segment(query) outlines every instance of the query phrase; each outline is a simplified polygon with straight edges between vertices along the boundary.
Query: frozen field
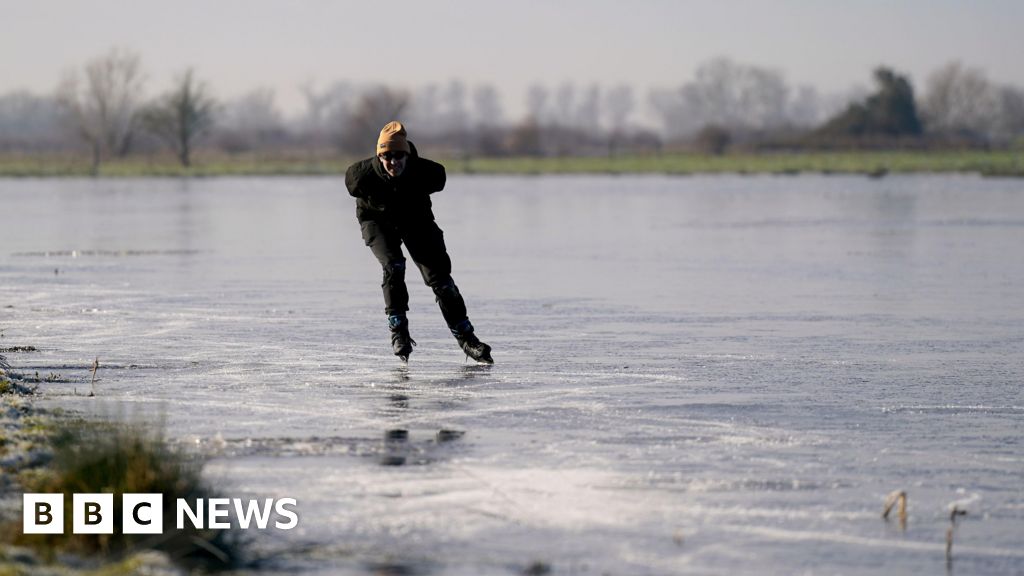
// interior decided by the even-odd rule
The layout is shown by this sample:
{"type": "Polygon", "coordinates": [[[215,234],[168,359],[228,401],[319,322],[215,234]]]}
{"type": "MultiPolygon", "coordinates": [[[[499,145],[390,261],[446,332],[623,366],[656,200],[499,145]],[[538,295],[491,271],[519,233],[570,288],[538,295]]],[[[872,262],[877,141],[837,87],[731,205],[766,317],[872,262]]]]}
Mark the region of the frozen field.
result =
{"type": "Polygon", "coordinates": [[[494,347],[495,366],[468,365],[445,328],[430,292],[410,269],[411,333],[419,344],[407,368],[391,357],[376,262],[362,240],[341,178],[172,180],[0,180],[0,347],[36,346],[39,352],[6,354],[19,371],[59,374],[61,382],[44,385],[44,404],[116,417],[162,421],[169,437],[213,455],[206,473],[227,496],[295,497],[301,522],[293,532],[266,532],[256,543],[276,571],[330,574],[518,574],[548,566],[553,574],[1024,574],[1024,181],[955,176],[805,177],[456,177],[433,199],[454,263],[454,273],[480,337],[494,347]],[[885,494],[900,488],[910,495],[907,527],[880,519],[885,494]],[[950,505],[956,501],[970,512],[958,525],[952,567],[944,559],[950,505]],[[98,398],[89,398],[89,366],[99,356],[98,398]],[[408,430],[406,441],[386,441],[391,430],[408,430]]]}

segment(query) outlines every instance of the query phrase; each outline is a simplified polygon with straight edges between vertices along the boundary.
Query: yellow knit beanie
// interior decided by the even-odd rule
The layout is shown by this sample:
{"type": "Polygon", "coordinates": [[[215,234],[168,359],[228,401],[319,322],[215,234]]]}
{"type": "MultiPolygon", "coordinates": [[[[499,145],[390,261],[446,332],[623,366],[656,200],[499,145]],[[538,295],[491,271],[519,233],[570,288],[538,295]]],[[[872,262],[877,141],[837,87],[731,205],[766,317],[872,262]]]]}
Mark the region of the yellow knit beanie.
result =
{"type": "Polygon", "coordinates": [[[405,128],[399,121],[391,121],[384,126],[379,135],[376,148],[376,153],[379,154],[390,151],[398,151],[410,153],[410,147],[407,138],[407,133],[405,128]]]}

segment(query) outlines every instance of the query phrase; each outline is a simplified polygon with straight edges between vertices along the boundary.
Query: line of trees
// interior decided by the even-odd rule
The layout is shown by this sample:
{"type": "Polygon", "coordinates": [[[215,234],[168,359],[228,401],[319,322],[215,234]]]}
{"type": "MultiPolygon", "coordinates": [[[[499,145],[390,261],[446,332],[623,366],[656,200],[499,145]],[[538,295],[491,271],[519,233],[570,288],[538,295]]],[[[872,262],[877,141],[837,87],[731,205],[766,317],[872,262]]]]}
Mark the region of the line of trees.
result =
{"type": "Polygon", "coordinates": [[[807,86],[791,88],[780,71],[719,58],[701,65],[691,80],[674,89],[653,90],[643,98],[630,86],[531,85],[526,95],[526,116],[515,121],[506,117],[499,92],[491,85],[469,86],[459,81],[413,89],[339,82],[319,89],[311,83],[301,87],[305,105],[302,115],[289,118],[279,111],[273,90],[263,87],[230,101],[216,101],[210,88],[189,68],[176,77],[166,91],[148,98],[141,59],[130,51],[114,50],[65,75],[52,95],[40,96],[22,92],[0,95],[0,151],[25,153],[88,149],[95,169],[106,159],[167,149],[187,168],[198,148],[232,154],[252,151],[363,154],[383,123],[401,117],[415,133],[417,141],[453,155],[590,155],[658,151],[670,146],[719,153],[731,148],[906,146],[1007,146],[1024,136],[1024,90],[991,81],[982,70],[951,62],[928,76],[923,95],[916,95],[908,77],[883,67],[874,73],[874,89],[855,89],[843,95],[826,96],[807,86]],[[655,121],[653,126],[639,122],[644,115],[655,121]]]}

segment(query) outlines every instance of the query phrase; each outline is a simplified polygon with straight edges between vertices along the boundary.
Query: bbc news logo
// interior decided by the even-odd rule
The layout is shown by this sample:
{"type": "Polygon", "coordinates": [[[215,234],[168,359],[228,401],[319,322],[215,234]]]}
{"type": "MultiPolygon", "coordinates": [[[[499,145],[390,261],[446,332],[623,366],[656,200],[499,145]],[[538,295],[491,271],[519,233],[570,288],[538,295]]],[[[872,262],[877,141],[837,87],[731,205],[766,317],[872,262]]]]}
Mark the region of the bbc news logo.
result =
{"type": "MultiPolygon", "coordinates": [[[[197,499],[193,503],[179,497],[175,502],[176,528],[181,531],[187,527],[198,529],[232,529],[232,515],[238,528],[245,529],[252,527],[263,530],[271,526],[281,530],[290,530],[298,526],[297,501],[292,498],[253,500],[221,498],[197,499]]],[[[72,534],[114,534],[114,494],[110,493],[72,494],[72,534]]],[[[164,530],[164,515],[163,495],[158,493],[126,494],[122,494],[121,534],[162,534],[164,530]]],[[[23,534],[63,534],[65,529],[64,494],[24,493],[23,498],[23,534]]]]}

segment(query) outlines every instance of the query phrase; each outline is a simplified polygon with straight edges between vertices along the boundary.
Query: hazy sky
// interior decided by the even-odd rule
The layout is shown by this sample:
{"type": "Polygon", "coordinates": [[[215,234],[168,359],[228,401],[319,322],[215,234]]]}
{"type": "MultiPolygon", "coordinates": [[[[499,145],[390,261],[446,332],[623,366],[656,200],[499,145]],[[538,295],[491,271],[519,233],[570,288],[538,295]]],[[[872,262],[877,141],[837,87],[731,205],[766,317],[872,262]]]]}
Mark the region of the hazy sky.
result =
{"type": "Polygon", "coordinates": [[[192,65],[223,99],[260,87],[273,87],[283,108],[293,112],[301,108],[300,84],[311,81],[322,87],[336,80],[379,81],[408,88],[460,78],[468,84],[492,83],[502,91],[509,116],[522,109],[527,86],[538,81],[553,87],[564,82],[633,85],[641,98],[648,88],[677,86],[690,79],[699,64],[717,56],[781,70],[792,85],[810,84],[827,93],[868,85],[871,68],[883,63],[905,72],[921,87],[930,71],[953,59],[985,69],[995,81],[1024,85],[1024,0],[630,0],[403,1],[348,2],[320,0],[0,0],[0,94],[16,89],[50,92],[63,72],[115,47],[131,48],[141,54],[151,94],[165,89],[175,74],[192,65]]]}

